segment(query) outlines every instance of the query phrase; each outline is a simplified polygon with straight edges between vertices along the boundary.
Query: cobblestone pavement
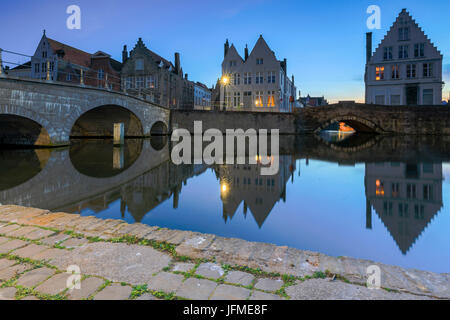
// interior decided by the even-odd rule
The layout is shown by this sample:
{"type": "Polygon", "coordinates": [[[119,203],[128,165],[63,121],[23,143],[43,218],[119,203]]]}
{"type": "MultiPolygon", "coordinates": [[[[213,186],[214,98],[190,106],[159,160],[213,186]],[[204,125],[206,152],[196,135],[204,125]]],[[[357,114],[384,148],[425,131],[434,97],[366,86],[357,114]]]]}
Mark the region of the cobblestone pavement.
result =
{"type": "Polygon", "coordinates": [[[35,300],[78,300],[82,299],[103,300],[122,300],[126,299],[149,300],[165,299],[236,300],[324,299],[450,299],[450,275],[412,270],[344,257],[336,258],[316,253],[272,245],[191,232],[170,230],[138,224],[128,224],[118,220],[101,220],[96,218],[14,206],[0,206],[0,299],[35,300]],[[365,287],[367,267],[374,264],[380,267],[382,289],[372,290],[365,287]]]}

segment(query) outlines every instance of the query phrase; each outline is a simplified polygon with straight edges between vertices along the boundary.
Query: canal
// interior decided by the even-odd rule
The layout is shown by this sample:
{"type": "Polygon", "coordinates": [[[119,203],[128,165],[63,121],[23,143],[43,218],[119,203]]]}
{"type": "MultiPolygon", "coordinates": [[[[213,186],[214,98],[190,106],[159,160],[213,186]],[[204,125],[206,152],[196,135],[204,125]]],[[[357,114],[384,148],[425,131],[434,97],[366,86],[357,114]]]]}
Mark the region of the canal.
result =
{"type": "Polygon", "coordinates": [[[53,149],[0,149],[0,203],[21,205],[108,219],[119,219],[167,228],[200,232],[315,251],[334,256],[348,256],[411,268],[446,273],[450,272],[450,211],[447,206],[450,202],[450,157],[446,151],[448,142],[433,137],[383,137],[352,135],[338,137],[314,136],[280,136],[280,170],[276,176],[260,176],[259,165],[174,165],[170,159],[170,144],[163,137],[141,140],[126,140],[125,146],[117,149],[110,140],[74,140],[71,148],[53,149]]]}

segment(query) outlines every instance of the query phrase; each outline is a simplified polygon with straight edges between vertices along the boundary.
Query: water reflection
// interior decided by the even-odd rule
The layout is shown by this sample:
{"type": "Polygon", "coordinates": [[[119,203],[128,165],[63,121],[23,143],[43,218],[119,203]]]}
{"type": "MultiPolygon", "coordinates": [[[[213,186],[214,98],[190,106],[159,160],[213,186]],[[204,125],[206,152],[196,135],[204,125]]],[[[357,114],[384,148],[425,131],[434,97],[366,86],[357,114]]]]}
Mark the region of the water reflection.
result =
{"type": "Polygon", "coordinates": [[[365,181],[367,204],[366,212],[368,229],[372,229],[372,207],[391,234],[401,251],[405,255],[423,231],[443,207],[442,186],[443,180],[442,163],[412,163],[384,162],[366,164],[365,181]]]}
{"type": "Polygon", "coordinates": [[[228,219],[233,218],[238,208],[243,202],[243,214],[246,216],[249,209],[260,229],[275,205],[281,199],[286,202],[286,183],[294,173],[296,163],[294,158],[290,156],[280,156],[280,169],[277,175],[271,176],[262,176],[260,173],[260,165],[219,165],[215,170],[220,182],[221,192],[221,198],[223,206],[223,218],[226,223],[228,219]]]}
{"type": "Polygon", "coordinates": [[[450,270],[450,257],[435,252],[436,248],[448,248],[450,237],[441,230],[448,230],[450,222],[443,210],[446,199],[443,189],[444,174],[443,163],[450,162],[450,143],[443,138],[421,137],[378,137],[354,134],[343,140],[328,141],[314,136],[288,136],[280,138],[280,170],[276,176],[261,176],[259,165],[187,165],[175,166],[170,160],[170,151],[167,140],[127,140],[123,148],[114,148],[111,141],[97,140],[75,141],[71,148],[54,150],[0,150],[0,203],[20,205],[108,218],[122,219],[131,222],[141,222],[162,227],[204,232],[256,241],[261,241],[338,255],[345,255],[413,267],[437,270],[441,272],[450,270]],[[383,246],[379,251],[370,241],[383,246]],[[366,220],[360,225],[359,218],[366,220]]]}

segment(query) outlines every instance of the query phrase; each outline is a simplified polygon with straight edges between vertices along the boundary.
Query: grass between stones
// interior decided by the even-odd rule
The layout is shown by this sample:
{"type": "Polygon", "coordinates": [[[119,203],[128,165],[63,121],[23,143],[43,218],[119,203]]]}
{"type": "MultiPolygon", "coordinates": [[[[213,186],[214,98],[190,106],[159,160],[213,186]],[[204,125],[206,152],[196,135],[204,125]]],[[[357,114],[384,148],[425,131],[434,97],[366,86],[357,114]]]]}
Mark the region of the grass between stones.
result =
{"type": "MultiPolygon", "coordinates": [[[[294,285],[299,281],[303,282],[312,279],[321,279],[330,278],[342,281],[347,283],[351,283],[349,280],[342,276],[328,271],[323,272],[319,271],[310,276],[308,275],[303,277],[264,271],[259,268],[251,268],[247,266],[223,264],[220,265],[225,272],[223,276],[217,279],[212,279],[201,276],[195,273],[201,263],[209,262],[216,263],[216,258],[204,259],[191,258],[187,256],[181,256],[176,253],[176,245],[158,241],[145,239],[132,235],[124,235],[119,237],[108,239],[104,239],[98,236],[94,237],[89,237],[73,230],[57,230],[59,229],[40,226],[33,226],[35,227],[55,232],[55,236],[62,233],[73,238],[85,238],[91,243],[99,242],[124,243],[131,245],[136,245],[149,246],[161,252],[167,253],[171,255],[174,262],[188,262],[195,263],[195,267],[188,272],[173,272],[171,273],[184,275],[185,280],[189,278],[206,279],[221,284],[227,284],[252,290],[257,290],[262,292],[266,291],[253,288],[259,278],[281,278],[283,281],[283,286],[275,292],[271,292],[287,299],[291,298],[286,293],[286,288],[294,285]],[[227,274],[232,271],[240,271],[252,274],[256,277],[249,286],[244,286],[239,284],[229,283],[224,280],[227,274]]],[[[58,295],[50,296],[39,293],[30,288],[25,288],[14,285],[21,274],[14,278],[2,283],[0,288],[9,287],[17,288],[16,299],[20,299],[31,294],[43,300],[62,300],[68,298],[64,295],[68,289],[58,295]]],[[[135,299],[147,293],[151,294],[157,298],[167,300],[184,299],[175,295],[176,294],[149,290],[146,284],[134,286],[123,282],[122,285],[128,285],[133,288],[129,299],[135,299]]],[[[56,270],[57,273],[62,273],[56,267],[42,261],[38,261],[6,254],[0,254],[0,258],[6,258],[11,260],[15,260],[19,263],[27,263],[34,266],[34,268],[47,267],[56,270]]],[[[40,240],[31,240],[24,237],[10,237],[0,233],[0,235],[12,239],[17,239],[32,243],[39,245],[44,245],[40,240]]],[[[93,294],[86,299],[91,300],[99,292],[113,283],[105,278],[105,283],[93,294]]],[[[47,247],[70,251],[75,248],[67,249],[61,242],[47,247]]],[[[18,225],[23,227],[28,225],[13,223],[8,223],[5,225],[18,225]]],[[[170,272],[172,266],[167,266],[162,271],[170,272]]],[[[382,288],[392,293],[397,291],[387,288],[382,288]]],[[[365,286],[357,283],[351,284],[365,286]]]]}

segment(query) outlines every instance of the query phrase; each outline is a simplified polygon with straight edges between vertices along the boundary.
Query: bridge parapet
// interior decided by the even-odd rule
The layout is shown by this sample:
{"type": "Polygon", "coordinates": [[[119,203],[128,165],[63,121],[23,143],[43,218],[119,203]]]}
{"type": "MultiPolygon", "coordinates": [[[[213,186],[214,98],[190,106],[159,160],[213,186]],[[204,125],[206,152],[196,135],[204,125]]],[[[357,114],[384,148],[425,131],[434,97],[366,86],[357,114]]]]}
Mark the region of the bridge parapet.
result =
{"type": "MultiPolygon", "coordinates": [[[[48,135],[51,146],[68,145],[70,138],[71,132],[76,122],[81,116],[94,109],[105,106],[118,107],[125,109],[135,116],[140,121],[143,136],[149,136],[153,125],[162,121],[169,128],[170,111],[169,109],[135,97],[101,88],[94,88],[62,83],[4,77],[0,79],[0,117],[3,115],[16,116],[30,120],[36,123],[44,129],[48,135]]],[[[20,140],[20,144],[48,145],[45,143],[37,143],[45,140],[27,135],[20,140]]],[[[114,111],[109,110],[105,115],[114,118],[114,111]]],[[[111,123],[111,131],[113,126],[111,123]]]]}

